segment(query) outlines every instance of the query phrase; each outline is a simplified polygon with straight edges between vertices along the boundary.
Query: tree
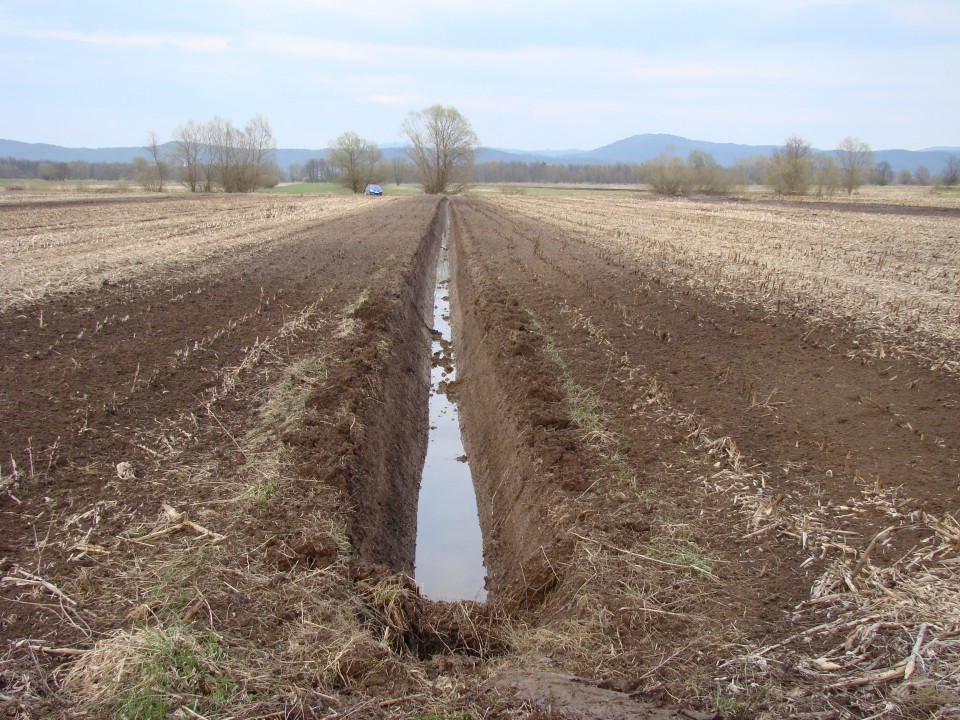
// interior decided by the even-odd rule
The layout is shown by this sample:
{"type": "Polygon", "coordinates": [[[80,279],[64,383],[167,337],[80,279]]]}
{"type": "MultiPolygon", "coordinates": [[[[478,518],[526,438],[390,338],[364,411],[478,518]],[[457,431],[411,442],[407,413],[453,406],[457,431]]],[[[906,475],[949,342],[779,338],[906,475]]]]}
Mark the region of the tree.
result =
{"type": "Polygon", "coordinates": [[[329,173],[329,169],[328,160],[321,158],[315,158],[307,161],[303,168],[305,175],[307,181],[313,183],[323,182],[327,180],[329,173]]]}
{"type": "Polygon", "coordinates": [[[468,181],[479,141],[468,120],[453,107],[447,107],[437,104],[418,112],[411,112],[402,124],[401,133],[407,140],[406,151],[412,162],[417,176],[427,194],[443,194],[451,188],[455,191],[460,191],[468,181]]]}
{"type": "Polygon", "coordinates": [[[815,170],[814,170],[817,194],[818,196],[827,195],[833,195],[839,186],[842,172],[836,160],[832,157],[828,155],[819,155],[815,160],[815,170]]]}
{"type": "Polygon", "coordinates": [[[156,191],[157,187],[156,176],[156,168],[145,158],[141,156],[137,156],[133,160],[134,177],[144,190],[149,192],[156,191]]]}
{"type": "Polygon", "coordinates": [[[261,187],[270,187],[276,184],[278,172],[275,161],[275,142],[268,121],[258,114],[242,129],[234,127],[230,121],[217,117],[207,123],[204,132],[204,143],[210,159],[205,168],[205,189],[210,190],[213,183],[218,182],[225,192],[251,192],[261,187]]]}
{"type": "Polygon", "coordinates": [[[390,168],[393,180],[398,187],[404,180],[408,174],[409,170],[409,165],[404,161],[403,157],[396,155],[390,160],[390,168]]]}
{"type": "Polygon", "coordinates": [[[148,132],[148,139],[145,148],[150,155],[153,165],[153,173],[154,179],[153,188],[158,192],[163,192],[163,187],[164,181],[167,175],[168,164],[163,150],[159,142],[157,134],[153,129],[148,132]]]}
{"type": "Polygon", "coordinates": [[[941,179],[942,185],[951,186],[960,184],[960,156],[955,155],[951,155],[947,157],[946,166],[941,179]]]}
{"type": "Polygon", "coordinates": [[[684,194],[684,189],[686,181],[687,165],[677,156],[669,157],[664,153],[644,164],[644,173],[648,182],[655,193],[668,196],[676,196],[684,194]]]}
{"type": "Polygon", "coordinates": [[[875,184],[882,186],[889,185],[893,180],[894,176],[892,166],[888,161],[885,160],[878,163],[877,164],[874,171],[874,178],[875,184]]]}
{"type": "Polygon", "coordinates": [[[328,157],[329,165],[339,172],[341,183],[356,193],[362,192],[368,184],[374,181],[382,155],[375,142],[363,138],[353,131],[347,131],[331,142],[328,157]]]}
{"type": "MultiPolygon", "coordinates": [[[[739,180],[739,173],[732,172],[719,165],[710,153],[694,150],[689,153],[685,161],[674,155],[670,157],[665,153],[639,166],[639,173],[655,193],[668,196],[713,195],[722,195],[729,194],[739,180]]],[[[634,176],[637,171],[633,166],[622,164],[609,169],[614,171],[608,181],[623,183],[635,182],[634,176]]]]}
{"type": "Polygon", "coordinates": [[[742,178],[745,184],[753,184],[758,185],[763,183],[768,162],[768,158],[761,156],[755,156],[742,159],[736,161],[731,169],[742,178]]]}
{"type": "Polygon", "coordinates": [[[915,169],[913,180],[915,185],[929,185],[930,181],[930,173],[927,167],[922,164],[915,169]]]}
{"type": "Polygon", "coordinates": [[[790,136],[783,145],[774,149],[767,170],[767,181],[778,194],[802,195],[807,193],[812,182],[814,167],[812,148],[809,142],[797,136],[790,136]]]}
{"type": "Polygon", "coordinates": [[[244,168],[244,192],[249,192],[261,187],[274,187],[278,181],[278,169],[275,162],[275,154],[276,144],[268,121],[262,115],[255,115],[244,127],[240,137],[242,142],[241,157],[244,168]]]}
{"type": "Polygon", "coordinates": [[[40,161],[36,167],[36,176],[43,180],[52,181],[65,181],[70,175],[70,167],[68,163],[64,162],[53,163],[45,161],[40,161]]]}
{"type": "Polygon", "coordinates": [[[206,147],[204,142],[205,130],[201,125],[190,120],[175,131],[173,157],[179,168],[181,182],[192,192],[200,191],[203,175],[203,166],[206,147]]]}
{"type": "Polygon", "coordinates": [[[897,183],[901,185],[909,185],[913,184],[913,177],[911,173],[908,169],[904,168],[905,169],[901,169],[897,176],[897,183]]]}
{"type": "Polygon", "coordinates": [[[868,169],[873,165],[873,154],[869,145],[857,138],[848,136],[841,142],[836,151],[838,159],[843,186],[849,196],[865,182],[868,169]]]}

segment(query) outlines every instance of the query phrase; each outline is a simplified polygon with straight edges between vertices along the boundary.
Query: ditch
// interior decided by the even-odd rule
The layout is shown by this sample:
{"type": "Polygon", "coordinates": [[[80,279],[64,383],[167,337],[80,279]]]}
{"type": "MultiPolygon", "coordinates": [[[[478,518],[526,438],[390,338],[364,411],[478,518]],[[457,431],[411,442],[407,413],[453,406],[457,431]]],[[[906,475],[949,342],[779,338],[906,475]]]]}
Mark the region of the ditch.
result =
{"type": "Polygon", "coordinates": [[[443,228],[438,256],[432,328],[431,363],[431,384],[429,404],[429,436],[419,496],[415,577],[424,594],[434,600],[484,600],[486,596],[483,557],[483,541],[478,518],[476,497],[468,459],[464,448],[457,405],[447,394],[447,389],[456,378],[452,336],[449,252],[449,218],[445,205],[440,211],[443,215],[443,228]]]}

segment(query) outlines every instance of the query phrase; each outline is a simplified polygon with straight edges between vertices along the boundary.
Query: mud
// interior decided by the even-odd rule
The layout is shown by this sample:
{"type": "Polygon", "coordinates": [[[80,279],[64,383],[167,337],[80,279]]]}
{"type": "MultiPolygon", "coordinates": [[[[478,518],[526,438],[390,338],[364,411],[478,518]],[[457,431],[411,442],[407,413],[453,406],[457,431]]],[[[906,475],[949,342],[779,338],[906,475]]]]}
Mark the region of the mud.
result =
{"type": "MultiPolygon", "coordinates": [[[[412,197],[306,227],[280,227],[264,251],[238,258],[210,277],[141,276],[27,302],[0,314],[0,553],[3,654],[0,691],[12,715],[57,717],[84,707],[117,713],[100,691],[112,676],[90,659],[149,630],[196,634],[221,648],[164,691],[172,716],[190,695],[209,703],[189,708],[205,716],[370,717],[465,713],[494,719],[557,712],[586,718],[604,703],[622,717],[669,717],[685,706],[712,717],[869,716],[894,700],[915,716],[952,703],[952,616],[921,622],[906,616],[909,601],[865,636],[845,636],[830,620],[850,617],[856,630],[919,569],[943,571],[960,484],[960,387],[956,378],[904,357],[858,360],[854,331],[669,283],[642,255],[613,257],[573,232],[549,230],[478,197],[450,200],[450,247],[457,374],[446,390],[459,406],[477,497],[490,599],[485,605],[426,601],[414,583],[417,496],[427,440],[432,300],[444,200],[412,197]],[[916,640],[939,643],[923,667],[940,685],[873,683],[870,674],[910,656],[916,640]],[[919,549],[931,553],[908,568],[897,563],[919,549]]],[[[63,211],[82,220],[82,204],[62,203],[63,211]]],[[[163,201],[137,211],[163,213],[163,201]]]]}

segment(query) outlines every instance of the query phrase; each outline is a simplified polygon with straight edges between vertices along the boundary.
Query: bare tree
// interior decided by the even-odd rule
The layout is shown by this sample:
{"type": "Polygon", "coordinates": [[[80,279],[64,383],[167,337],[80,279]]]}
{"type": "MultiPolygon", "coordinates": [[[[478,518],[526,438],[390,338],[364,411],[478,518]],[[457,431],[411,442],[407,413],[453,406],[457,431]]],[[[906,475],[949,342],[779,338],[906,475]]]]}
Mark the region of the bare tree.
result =
{"type": "Polygon", "coordinates": [[[156,169],[147,159],[141,156],[138,156],[133,159],[133,175],[136,181],[145,191],[152,192],[156,191],[157,186],[156,181],[156,169]]]}
{"type": "Polygon", "coordinates": [[[339,171],[341,183],[356,193],[362,192],[366,186],[374,180],[379,167],[382,154],[375,142],[362,138],[355,131],[347,131],[331,142],[328,159],[330,166],[339,171]]]}
{"type": "Polygon", "coordinates": [[[438,104],[417,112],[411,112],[402,124],[401,132],[407,141],[406,151],[412,162],[425,192],[429,194],[440,194],[452,189],[458,192],[468,181],[479,141],[468,120],[453,107],[444,107],[438,104]]]}
{"type": "Polygon", "coordinates": [[[814,168],[813,152],[810,143],[798,136],[790,136],[783,145],[774,149],[767,170],[767,181],[778,194],[802,195],[807,193],[812,183],[814,168]]]}
{"type": "Polygon", "coordinates": [[[229,120],[216,117],[205,125],[204,142],[211,158],[206,167],[205,188],[209,190],[214,182],[218,182],[225,192],[251,192],[261,187],[276,185],[278,172],[274,158],[275,152],[275,143],[269,124],[263,117],[258,115],[251,119],[243,129],[236,128],[229,120]]]}
{"type": "Polygon", "coordinates": [[[873,154],[869,145],[857,138],[847,136],[841,143],[836,150],[844,189],[850,195],[865,183],[869,169],[873,164],[873,154]]]}
{"type": "Polygon", "coordinates": [[[317,183],[326,181],[329,175],[329,169],[328,160],[321,158],[314,158],[307,161],[304,166],[304,171],[307,181],[313,183],[317,183]]]}
{"type": "Polygon", "coordinates": [[[914,184],[919,185],[928,185],[930,182],[930,173],[927,167],[922,164],[915,169],[913,180],[914,184]]]}
{"type": "Polygon", "coordinates": [[[174,143],[174,158],[179,168],[181,182],[192,192],[200,191],[203,175],[203,166],[206,149],[204,142],[205,129],[201,125],[190,119],[189,121],[175,130],[174,143]]]}
{"type": "Polygon", "coordinates": [[[152,159],[154,180],[153,187],[157,192],[163,192],[163,186],[167,173],[168,165],[165,154],[158,139],[157,133],[153,130],[148,131],[148,139],[145,148],[149,153],[152,159]]]}
{"type": "Polygon", "coordinates": [[[841,184],[842,169],[838,165],[837,161],[833,157],[824,154],[816,157],[814,165],[814,173],[816,185],[816,192],[818,196],[829,195],[833,195],[841,184]]]}
{"type": "Polygon", "coordinates": [[[943,185],[950,186],[960,184],[960,156],[954,155],[950,155],[947,159],[945,169],[941,177],[941,181],[943,185]]]}
{"type": "Polygon", "coordinates": [[[687,170],[686,164],[677,156],[669,157],[664,153],[644,164],[644,173],[649,184],[657,195],[676,196],[683,195],[687,170]]]}
{"type": "Polygon", "coordinates": [[[288,166],[286,174],[286,179],[292,182],[298,182],[302,180],[305,174],[303,166],[301,163],[294,161],[288,166]]]}
{"type": "Polygon", "coordinates": [[[226,192],[236,191],[232,169],[235,163],[236,131],[231,122],[218,116],[216,116],[206,123],[204,137],[209,154],[209,160],[207,164],[206,185],[207,189],[211,189],[211,185],[218,181],[226,192]]]}
{"type": "Polygon", "coordinates": [[[390,162],[390,167],[393,179],[396,185],[399,186],[404,180],[408,174],[409,170],[409,166],[401,156],[397,155],[392,158],[390,162]]]}
{"type": "Polygon", "coordinates": [[[242,191],[249,192],[262,187],[271,187],[277,184],[278,170],[274,161],[276,145],[269,123],[264,117],[258,114],[251,119],[245,126],[240,137],[243,149],[242,158],[244,169],[244,186],[242,191]]]}

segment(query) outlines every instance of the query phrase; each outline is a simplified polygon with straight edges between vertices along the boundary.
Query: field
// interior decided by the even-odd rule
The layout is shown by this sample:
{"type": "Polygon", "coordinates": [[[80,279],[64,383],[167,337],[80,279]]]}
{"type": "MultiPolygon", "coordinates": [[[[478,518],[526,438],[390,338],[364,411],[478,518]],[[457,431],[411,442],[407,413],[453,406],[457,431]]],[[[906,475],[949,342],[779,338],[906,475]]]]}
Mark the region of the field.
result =
{"type": "Polygon", "coordinates": [[[952,196],[891,194],[825,201],[652,199],[641,193],[481,192],[452,198],[297,195],[117,197],[0,193],[0,634],[0,707],[13,717],[246,718],[673,718],[958,718],[960,708],[960,203],[952,196]],[[433,284],[440,235],[449,227],[456,378],[447,391],[458,403],[478,499],[489,588],[488,603],[441,603],[421,597],[413,580],[418,479],[426,442],[433,284]]]}

